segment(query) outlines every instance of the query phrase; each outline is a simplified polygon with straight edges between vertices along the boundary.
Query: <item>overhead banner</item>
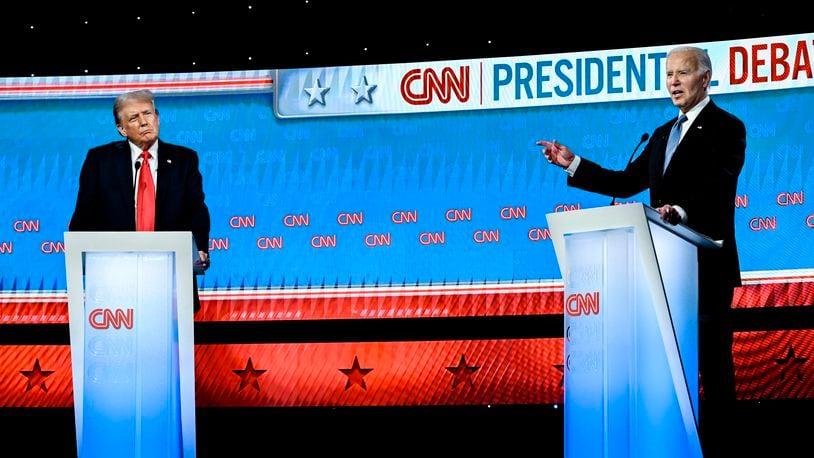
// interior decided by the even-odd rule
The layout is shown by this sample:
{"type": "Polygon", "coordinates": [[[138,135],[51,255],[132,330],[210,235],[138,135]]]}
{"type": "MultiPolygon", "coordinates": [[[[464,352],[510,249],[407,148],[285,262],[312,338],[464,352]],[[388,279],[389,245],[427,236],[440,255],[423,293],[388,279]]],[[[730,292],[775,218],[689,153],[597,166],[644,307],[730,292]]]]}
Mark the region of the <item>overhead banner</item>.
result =
{"type": "MultiPolygon", "coordinates": [[[[505,58],[477,59],[436,62],[280,70],[276,71],[277,93],[275,112],[281,118],[341,115],[383,114],[530,107],[667,98],[665,68],[667,54],[673,45],[619,50],[579,52],[505,58]]],[[[713,65],[712,94],[723,94],[808,87],[813,85],[812,59],[814,55],[814,34],[788,36],[696,44],[707,50],[713,65]]]]}

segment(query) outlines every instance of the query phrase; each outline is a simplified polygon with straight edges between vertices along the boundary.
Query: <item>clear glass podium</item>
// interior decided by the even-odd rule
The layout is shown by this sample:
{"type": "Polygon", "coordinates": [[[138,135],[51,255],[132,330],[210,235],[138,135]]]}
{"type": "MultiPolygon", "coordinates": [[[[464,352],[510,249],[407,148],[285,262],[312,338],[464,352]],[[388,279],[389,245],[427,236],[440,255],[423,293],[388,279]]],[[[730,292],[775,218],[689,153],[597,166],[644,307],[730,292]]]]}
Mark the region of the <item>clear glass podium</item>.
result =
{"type": "Polygon", "coordinates": [[[74,402],[78,456],[82,458],[122,456],[135,457],[194,457],[196,453],[193,312],[193,244],[190,232],[65,232],[65,247],[74,402]]]}
{"type": "Polygon", "coordinates": [[[564,422],[564,448],[566,457],[702,457],[698,433],[698,279],[697,250],[702,249],[719,249],[721,244],[682,225],[673,226],[662,222],[656,211],[642,204],[633,204],[548,214],[547,218],[564,284],[564,367],[565,375],[564,422]]]}

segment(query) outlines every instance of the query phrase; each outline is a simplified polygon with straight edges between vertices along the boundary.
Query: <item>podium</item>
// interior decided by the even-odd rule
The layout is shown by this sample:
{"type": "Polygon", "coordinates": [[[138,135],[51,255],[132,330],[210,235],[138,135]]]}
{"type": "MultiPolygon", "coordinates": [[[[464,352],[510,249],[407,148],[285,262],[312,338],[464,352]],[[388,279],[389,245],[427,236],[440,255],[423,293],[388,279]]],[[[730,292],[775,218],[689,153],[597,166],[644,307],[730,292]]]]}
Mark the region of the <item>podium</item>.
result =
{"type": "Polygon", "coordinates": [[[719,249],[721,244],[682,225],[670,225],[661,221],[657,211],[641,203],[548,214],[547,220],[564,283],[564,448],[566,457],[702,457],[698,433],[698,280],[697,249],[719,249]]]}
{"type": "Polygon", "coordinates": [[[65,232],[65,247],[75,419],[78,456],[82,458],[119,456],[140,457],[194,457],[196,453],[193,316],[193,240],[190,232],[65,232]]]}

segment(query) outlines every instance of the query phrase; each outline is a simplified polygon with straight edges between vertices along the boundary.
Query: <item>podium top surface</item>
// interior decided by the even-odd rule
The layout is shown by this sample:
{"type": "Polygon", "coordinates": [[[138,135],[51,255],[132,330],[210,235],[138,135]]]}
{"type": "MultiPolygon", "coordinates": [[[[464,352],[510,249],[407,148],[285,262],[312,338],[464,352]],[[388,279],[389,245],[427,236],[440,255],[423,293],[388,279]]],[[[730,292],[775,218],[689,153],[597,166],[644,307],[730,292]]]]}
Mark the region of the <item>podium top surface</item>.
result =
{"type": "Polygon", "coordinates": [[[637,226],[645,221],[663,228],[669,232],[701,248],[712,249],[719,249],[722,245],[722,241],[717,241],[682,224],[672,225],[661,220],[658,212],[651,207],[640,203],[593,208],[573,211],[552,213],[547,214],[547,220],[552,231],[552,235],[573,233],[616,228],[637,226]]]}
{"type": "Polygon", "coordinates": [[[193,271],[196,275],[201,275],[206,271],[195,263],[199,260],[198,250],[193,236],[190,231],[74,231],[66,231],[64,235],[66,256],[71,256],[74,252],[80,255],[84,252],[145,252],[156,251],[175,252],[180,259],[190,259],[193,271]]]}
{"type": "Polygon", "coordinates": [[[172,251],[191,249],[195,242],[190,231],[142,231],[138,232],[132,231],[95,232],[89,231],[64,232],[64,239],[66,243],[66,250],[70,249],[89,252],[96,251],[149,251],[153,250],[172,251]]]}
{"type": "Polygon", "coordinates": [[[565,247],[566,235],[598,232],[629,228],[633,230],[643,252],[653,252],[656,248],[653,244],[651,233],[654,227],[659,227],[667,233],[674,235],[676,242],[683,241],[701,249],[718,249],[722,246],[722,242],[714,240],[682,224],[674,225],[661,221],[660,217],[657,211],[650,207],[640,203],[601,207],[563,212],[550,213],[546,215],[547,221],[560,270],[563,274],[568,271],[568,262],[565,247]]]}
{"type": "Polygon", "coordinates": [[[658,225],[679,236],[701,248],[708,248],[717,249],[722,247],[723,242],[720,240],[715,240],[682,224],[673,225],[669,223],[662,221],[658,211],[649,206],[642,204],[647,220],[658,225]]]}

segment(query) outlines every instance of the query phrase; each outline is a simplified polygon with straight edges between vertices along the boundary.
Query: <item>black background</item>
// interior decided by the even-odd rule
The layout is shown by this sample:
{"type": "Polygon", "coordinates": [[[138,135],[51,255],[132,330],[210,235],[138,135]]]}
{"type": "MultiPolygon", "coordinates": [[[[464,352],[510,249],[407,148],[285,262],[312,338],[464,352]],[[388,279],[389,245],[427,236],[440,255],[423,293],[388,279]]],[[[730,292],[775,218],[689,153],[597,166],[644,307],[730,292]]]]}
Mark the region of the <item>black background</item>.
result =
{"type": "Polygon", "coordinates": [[[598,50],[737,39],[810,32],[810,15],[796,8],[784,8],[776,1],[748,8],[744,2],[659,2],[645,8],[624,2],[601,2],[600,6],[582,2],[473,2],[416,0],[407,2],[336,1],[220,2],[184,1],[146,1],[138,2],[61,2],[53,4],[31,1],[18,3],[0,15],[0,37],[3,43],[0,76],[55,76],[152,73],[315,67],[527,55],[555,52],[598,50]]]}
{"type": "MultiPolygon", "coordinates": [[[[585,2],[418,2],[318,1],[274,2],[120,2],[100,5],[87,2],[62,2],[54,6],[33,1],[16,4],[0,15],[0,77],[12,77],[169,73],[355,65],[512,56],[705,42],[813,32],[809,13],[774,2],[750,8],[743,2],[664,2],[646,7],[620,2],[592,6],[585,2]]],[[[197,409],[199,456],[268,456],[328,454],[336,456],[445,455],[562,456],[563,420],[560,406],[486,406],[391,408],[197,409]]],[[[731,445],[732,456],[776,456],[792,450],[811,450],[812,403],[808,401],[741,402],[736,408],[731,445]]],[[[72,409],[0,409],[0,456],[76,456],[72,409]]],[[[205,343],[264,340],[271,330],[283,341],[298,341],[315,334],[330,340],[329,325],[317,322],[283,328],[273,323],[257,325],[274,328],[246,333],[246,329],[218,329],[207,323],[196,325],[196,342],[205,343]]],[[[467,320],[439,325],[447,334],[472,338],[549,336],[560,331],[562,326],[534,319],[518,323],[508,319],[496,326],[478,324],[468,328],[467,320]]],[[[0,344],[68,344],[67,327],[30,327],[0,326],[0,344]]],[[[739,316],[741,328],[786,329],[811,326],[811,306],[807,312],[790,321],[774,311],[746,311],[739,316]]],[[[403,339],[425,339],[430,325],[412,328],[410,323],[371,323],[344,330],[363,340],[396,330],[403,339]]],[[[349,339],[343,334],[332,337],[339,341],[349,339]]]]}

